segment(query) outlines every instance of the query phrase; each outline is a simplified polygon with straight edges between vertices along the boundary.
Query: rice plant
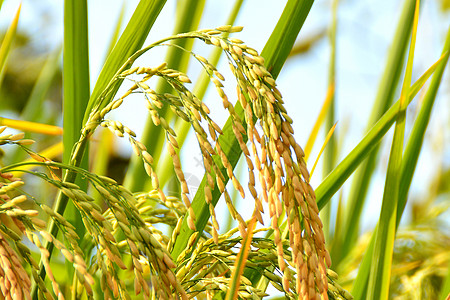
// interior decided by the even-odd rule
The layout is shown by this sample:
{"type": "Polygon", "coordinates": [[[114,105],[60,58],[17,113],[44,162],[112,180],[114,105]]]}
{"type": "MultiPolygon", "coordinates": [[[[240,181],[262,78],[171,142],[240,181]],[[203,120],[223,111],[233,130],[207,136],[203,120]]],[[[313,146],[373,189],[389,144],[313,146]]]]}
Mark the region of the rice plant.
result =
{"type": "MultiPolygon", "coordinates": [[[[376,102],[378,107],[364,139],[337,165],[328,150],[335,141],[332,130],[328,135],[324,146],[330,174],[314,190],[306,160],[328,110],[328,123],[333,124],[335,50],[331,51],[330,76],[327,100],[304,152],[294,134],[295,115],[287,110],[276,80],[313,5],[313,1],[289,0],[261,54],[238,37],[243,28],[234,24],[243,1],[236,1],[227,24],[211,29],[197,29],[205,1],[179,1],[174,35],[145,45],[149,32],[166,3],[162,0],[140,0],[123,32],[112,41],[108,56],[91,92],[89,82],[87,1],[64,0],[63,91],[63,128],[39,123],[30,115],[22,120],[1,119],[0,146],[6,149],[0,168],[0,299],[261,299],[273,296],[292,299],[385,299],[397,297],[446,298],[450,288],[448,233],[439,231],[442,225],[430,229],[430,236],[438,239],[428,258],[417,256],[412,263],[404,257],[411,231],[397,230],[406,204],[408,192],[432,106],[449,56],[450,39],[448,34],[441,57],[413,84],[411,77],[419,13],[419,1],[406,0],[394,44],[376,102]],[[355,181],[355,193],[364,194],[370,181],[379,142],[391,127],[395,127],[379,221],[370,238],[357,240],[364,196],[348,201],[349,210],[338,209],[334,231],[331,222],[330,200],[359,165],[364,174],[355,181]],[[195,192],[188,182],[182,154],[190,131],[201,154],[203,178],[195,192]],[[113,112],[137,98],[143,101],[148,117],[142,137],[114,116],[113,112]],[[112,137],[126,141],[133,154],[121,179],[106,175],[112,137]],[[405,149],[403,145],[406,108],[431,76],[431,79],[405,149]],[[29,135],[31,131],[62,137],[62,141],[44,150],[37,150],[33,144],[45,144],[29,135]],[[139,59],[162,47],[167,48],[167,56],[155,65],[142,65],[139,59]],[[409,45],[409,51],[399,100],[391,105],[403,68],[403,61],[409,45]],[[232,77],[226,79],[217,65],[220,57],[227,61],[232,77]],[[188,61],[203,70],[196,81],[188,74],[188,61]],[[219,201],[225,203],[231,219],[225,221],[215,207],[219,201]],[[212,49],[208,59],[192,48],[194,41],[198,47],[212,49]],[[216,112],[210,102],[219,100],[223,110],[216,112]],[[215,95],[206,101],[207,87],[215,88],[215,95]],[[225,125],[216,120],[218,114],[227,114],[225,125]],[[240,203],[244,203],[251,216],[247,219],[240,203]],[[25,133],[10,133],[9,127],[19,129],[25,133]],[[245,176],[238,176],[239,168],[247,171],[245,176]],[[236,97],[229,95],[230,88],[236,90],[236,97]],[[418,281],[420,290],[413,290],[418,281]]],[[[4,70],[20,12],[20,7],[0,47],[0,72],[4,70]]],[[[330,28],[332,49],[336,47],[337,0],[333,2],[334,19],[330,28]]],[[[29,100],[30,107],[39,107],[42,95],[29,100]]],[[[49,66],[57,67],[56,58],[50,57],[49,66]]]]}

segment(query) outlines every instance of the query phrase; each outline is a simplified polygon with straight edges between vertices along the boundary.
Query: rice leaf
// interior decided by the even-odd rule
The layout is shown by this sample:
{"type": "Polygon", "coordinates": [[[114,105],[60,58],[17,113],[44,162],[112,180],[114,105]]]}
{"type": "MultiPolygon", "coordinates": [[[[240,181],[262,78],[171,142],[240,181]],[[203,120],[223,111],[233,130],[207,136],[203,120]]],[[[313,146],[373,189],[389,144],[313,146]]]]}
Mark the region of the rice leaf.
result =
{"type": "MultiPolygon", "coordinates": [[[[338,8],[338,0],[334,0],[332,4],[332,22],[329,31],[329,39],[331,48],[330,55],[328,83],[328,89],[334,91],[330,97],[332,98],[326,117],[325,124],[326,128],[331,128],[336,123],[335,112],[336,99],[335,97],[336,75],[336,53],[337,43],[336,39],[338,22],[337,18],[338,8]]],[[[336,131],[330,138],[324,151],[323,166],[323,176],[325,176],[331,172],[337,163],[338,151],[337,142],[338,136],[336,131]]],[[[331,226],[331,205],[327,205],[321,212],[320,214],[324,227],[324,234],[327,241],[331,240],[330,230],[331,226]]],[[[331,247],[330,252],[333,250],[331,247]]]]}
{"type": "Polygon", "coordinates": [[[63,161],[67,163],[70,161],[71,151],[74,144],[79,140],[83,117],[87,106],[90,93],[89,76],[88,42],[87,1],[76,1],[66,0],[64,7],[64,26],[63,83],[63,123],[64,127],[63,142],[66,150],[63,155],[63,161]]]}
{"type": "Polygon", "coordinates": [[[449,266],[448,268],[446,277],[442,287],[441,292],[439,298],[441,300],[447,300],[449,295],[450,295],[450,260],[449,262],[449,266]]]}
{"type": "MultiPolygon", "coordinates": [[[[362,300],[367,299],[367,289],[369,278],[371,268],[371,264],[373,256],[375,241],[375,234],[372,234],[372,237],[369,244],[362,261],[359,267],[357,276],[353,284],[353,287],[351,292],[355,300],[362,300]]],[[[377,231],[378,226],[374,228],[374,233],[377,231]]]]}
{"type": "Polygon", "coordinates": [[[399,222],[405,207],[408,193],[415,170],[422,146],[425,134],[438,89],[440,85],[445,67],[448,61],[450,53],[450,27],[447,32],[447,36],[441,58],[442,62],[436,69],[432,78],[426,94],[422,102],[420,110],[415,121],[407,144],[405,148],[402,166],[402,175],[399,190],[399,204],[397,216],[397,221],[399,222]]]}
{"type": "MultiPolygon", "coordinates": [[[[63,162],[68,164],[71,160],[71,150],[80,137],[80,132],[82,125],[83,116],[86,108],[90,93],[89,80],[89,67],[87,9],[87,1],[66,0],[64,3],[64,22],[63,87],[63,149],[63,162]]],[[[59,196],[56,201],[55,210],[63,215],[66,210],[67,213],[66,218],[75,228],[76,233],[81,237],[84,236],[85,230],[79,210],[66,198],[59,196]]],[[[48,225],[48,230],[53,236],[57,236],[59,229],[52,219],[48,225]]],[[[85,169],[88,169],[88,157],[86,154],[83,159],[81,156],[78,165],[85,169]]],[[[46,272],[44,265],[44,259],[41,258],[39,274],[41,278],[45,278],[46,272]]],[[[44,246],[50,254],[49,261],[52,254],[54,244],[47,241],[44,246]]],[[[81,188],[86,189],[88,183],[78,180],[78,184],[81,188]]],[[[38,292],[35,285],[32,292],[33,296],[37,296],[38,292]]],[[[76,181],[74,177],[72,182],[76,181]]]]}
{"type": "Polygon", "coordinates": [[[2,117],[0,117],[0,126],[5,126],[28,132],[32,132],[50,135],[62,135],[63,131],[62,127],[33,122],[20,120],[16,120],[2,117]]]}
{"type": "MultiPolygon", "coordinates": [[[[450,50],[450,29],[449,29],[443,51],[443,54],[436,64],[437,66],[426,94],[421,108],[419,112],[414,125],[406,148],[404,152],[404,156],[402,162],[400,182],[396,224],[398,229],[398,227],[404,207],[411,180],[411,172],[414,172],[416,164],[411,163],[415,160],[413,158],[420,153],[419,143],[418,141],[422,132],[426,117],[429,113],[429,103],[434,103],[434,99],[440,84],[441,79],[449,58],[450,50]],[[411,164],[413,168],[411,171],[411,164]]],[[[361,263],[357,276],[353,284],[352,295],[357,299],[366,299],[367,287],[370,270],[370,265],[372,260],[374,243],[375,239],[375,234],[373,234],[371,241],[361,263]]]]}
{"type": "Polygon", "coordinates": [[[323,124],[324,124],[325,118],[330,109],[331,105],[334,100],[335,90],[334,83],[330,82],[327,91],[326,97],[324,102],[319,113],[319,115],[316,120],[309,136],[304,150],[305,154],[305,160],[308,160],[315,142],[319,131],[323,124]]]}
{"type": "MultiPolygon", "coordinates": [[[[379,120],[358,144],[321,183],[316,189],[315,191],[319,209],[322,209],[335,193],[339,190],[342,185],[380,141],[395,121],[399,107],[399,101],[397,101],[379,120]]],[[[431,66],[410,88],[409,97],[406,103],[410,103],[414,97],[419,91],[438,66],[445,63],[442,56],[438,61],[431,66]]]]}
{"type": "Polygon", "coordinates": [[[311,167],[310,175],[312,178],[313,173],[318,162],[322,154],[333,134],[335,130],[337,124],[338,123],[334,124],[327,134],[327,135],[320,151],[314,163],[312,169],[311,167]]]}
{"type": "Polygon", "coordinates": [[[21,7],[21,4],[20,4],[14,17],[10,25],[7,30],[2,42],[0,46],[0,83],[1,85],[2,81],[7,59],[11,46],[12,43],[16,34],[17,27],[19,19],[21,7]]]}
{"type": "Polygon", "coordinates": [[[312,7],[313,1],[305,0],[298,0],[294,1],[288,1],[278,22],[275,28],[265,46],[261,54],[261,56],[265,58],[265,64],[268,71],[272,74],[273,78],[277,78],[279,73],[287,58],[294,44],[299,32],[302,27],[304,22],[312,7]]]}
{"type": "MultiPolygon", "coordinates": [[[[383,75],[382,74],[377,94],[372,110],[372,114],[369,118],[366,132],[377,122],[393,101],[395,92],[397,87],[404,63],[404,59],[411,32],[414,10],[415,0],[405,0],[402,12],[391,47],[388,53],[388,57],[383,75]]],[[[354,178],[351,188],[346,212],[347,216],[344,226],[343,239],[336,248],[335,255],[332,259],[338,260],[353,247],[358,234],[361,215],[365,200],[371,177],[374,171],[378,156],[379,146],[377,145],[362,164],[354,178]]]]}
{"type": "Polygon", "coordinates": [[[403,149],[403,144],[405,128],[406,109],[408,105],[408,97],[410,88],[417,30],[419,13],[419,0],[417,0],[411,42],[409,52],[407,65],[400,98],[400,102],[388,166],[383,197],[381,212],[375,239],[373,258],[370,271],[368,287],[368,300],[383,299],[388,299],[392,261],[392,257],[394,246],[395,235],[397,226],[397,212],[403,149]]]}
{"type": "MultiPolygon", "coordinates": [[[[71,159],[72,149],[75,144],[80,138],[83,118],[88,102],[90,93],[89,66],[88,29],[87,1],[66,0],[64,4],[64,37],[63,60],[63,146],[65,151],[63,151],[63,162],[69,163],[71,159]]],[[[78,236],[83,237],[85,232],[85,227],[81,219],[81,215],[70,201],[66,211],[67,220],[75,226],[78,236]]],[[[89,157],[87,151],[80,163],[81,168],[88,170],[89,166],[89,157]]],[[[83,189],[87,189],[87,183],[79,178],[76,183],[83,189]]],[[[51,230],[58,230],[49,228],[51,230]]]]}

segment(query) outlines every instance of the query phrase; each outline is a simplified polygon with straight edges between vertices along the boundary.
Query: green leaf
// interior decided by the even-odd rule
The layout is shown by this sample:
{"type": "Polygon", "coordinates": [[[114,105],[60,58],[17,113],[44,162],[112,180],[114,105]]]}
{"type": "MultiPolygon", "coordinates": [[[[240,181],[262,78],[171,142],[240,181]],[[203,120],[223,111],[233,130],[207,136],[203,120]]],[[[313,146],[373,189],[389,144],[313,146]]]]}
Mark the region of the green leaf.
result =
{"type": "MultiPolygon", "coordinates": [[[[71,159],[71,149],[78,140],[80,136],[80,132],[84,113],[89,97],[90,90],[89,85],[89,67],[87,15],[87,4],[86,0],[82,1],[72,0],[66,0],[64,3],[64,27],[63,82],[63,143],[64,147],[63,156],[63,163],[69,163],[71,159]]],[[[85,229],[79,212],[67,198],[58,197],[55,206],[55,210],[62,214],[66,211],[66,219],[74,225],[76,233],[80,236],[84,236],[85,229]]],[[[52,220],[48,226],[48,230],[53,236],[57,236],[58,228],[52,220]]],[[[80,159],[81,168],[88,169],[88,157],[86,156],[83,160],[80,159]]],[[[45,247],[51,255],[55,244],[46,242],[45,247]]],[[[43,260],[41,260],[40,267],[40,274],[41,278],[45,277],[46,272],[43,266],[43,260]]],[[[88,184],[79,180],[78,185],[85,190],[88,184]]],[[[37,296],[37,289],[34,287],[33,297],[37,296]]]]}
{"type": "Polygon", "coordinates": [[[448,263],[448,267],[446,277],[444,283],[443,283],[439,298],[441,300],[447,300],[450,293],[450,260],[448,263]]]}
{"type": "Polygon", "coordinates": [[[63,122],[64,128],[63,139],[64,147],[63,162],[68,163],[70,160],[72,147],[79,140],[83,117],[87,106],[90,93],[89,82],[89,70],[87,8],[87,1],[82,1],[66,0],[64,7],[64,37],[63,70],[63,122]]]}
{"type": "Polygon", "coordinates": [[[11,24],[7,30],[2,42],[0,46],[0,86],[2,81],[5,67],[10,48],[16,34],[17,27],[19,19],[21,7],[21,3],[18,9],[11,24]]]}
{"type": "MultiPolygon", "coordinates": [[[[363,300],[367,298],[367,288],[370,272],[371,266],[371,262],[373,257],[373,253],[375,242],[375,234],[372,234],[372,237],[369,244],[362,261],[359,267],[357,276],[353,284],[353,287],[351,293],[355,300],[363,300]]],[[[374,228],[374,233],[377,231],[378,226],[374,228]]]]}
{"type": "Polygon", "coordinates": [[[427,128],[437,92],[441,82],[444,70],[449,58],[450,52],[450,27],[447,32],[447,36],[442,54],[442,61],[436,69],[431,81],[430,85],[424,98],[419,112],[414,123],[409,140],[405,149],[402,167],[402,176],[399,189],[399,206],[397,216],[398,223],[405,208],[408,193],[417,163],[420,152],[422,148],[425,132],[427,128]]]}
{"type": "MultiPolygon", "coordinates": [[[[71,150],[80,137],[83,118],[90,94],[89,75],[88,23],[87,20],[87,1],[66,0],[64,6],[64,37],[63,60],[63,163],[69,163],[71,158],[71,150]]],[[[75,227],[77,233],[80,237],[84,236],[85,231],[81,216],[76,208],[70,202],[67,208],[66,217],[75,227]]],[[[86,154],[81,162],[80,166],[85,169],[88,169],[88,155],[86,154]]],[[[76,183],[83,189],[87,189],[87,183],[79,179],[76,183]]]]}
{"type": "MultiPolygon", "coordinates": [[[[440,84],[441,79],[450,55],[450,28],[447,33],[447,39],[445,43],[442,56],[435,65],[436,67],[431,83],[424,98],[422,106],[419,112],[413,127],[411,133],[404,155],[402,162],[397,213],[397,221],[396,219],[397,229],[403,212],[413,173],[414,173],[423,138],[424,131],[428,121],[429,114],[431,110],[430,104],[434,104],[434,99],[440,84]]],[[[373,234],[370,244],[361,264],[356,278],[353,285],[352,294],[356,299],[366,299],[367,284],[370,272],[370,264],[372,260],[372,256],[375,238],[373,234]]],[[[431,70],[430,68],[427,72],[431,70]]]]}
{"type": "MultiPolygon", "coordinates": [[[[315,190],[316,195],[316,199],[318,203],[319,210],[321,210],[346,181],[349,177],[367,156],[376,146],[381,140],[392,125],[396,118],[400,104],[398,100],[378,121],[358,144],[334,169],[322,182],[315,190]]],[[[445,62],[441,58],[427,70],[411,87],[407,103],[410,103],[414,97],[419,91],[434,71],[445,62]]]]}
{"type": "Polygon", "coordinates": [[[408,105],[408,99],[411,81],[415,46],[419,13],[419,0],[417,0],[411,42],[409,52],[407,65],[400,98],[400,103],[388,165],[387,171],[381,211],[376,233],[368,286],[368,295],[367,299],[371,300],[380,299],[388,299],[392,261],[392,256],[394,248],[395,235],[397,226],[397,211],[403,149],[403,144],[405,128],[406,109],[408,105]]]}
{"type": "MultiPolygon", "coordinates": [[[[404,62],[404,58],[409,41],[411,31],[414,12],[415,0],[405,0],[402,12],[391,47],[389,51],[385,69],[380,82],[377,95],[372,109],[372,113],[368,121],[367,127],[367,131],[371,128],[389,107],[393,100],[402,70],[404,62]]],[[[357,239],[362,210],[364,205],[369,185],[378,159],[379,145],[377,145],[372,151],[366,160],[361,166],[355,175],[352,184],[349,198],[344,227],[343,238],[336,246],[333,252],[334,253],[333,260],[337,262],[347,253],[351,250],[357,239]]]]}
{"type": "MultiPolygon", "coordinates": [[[[330,46],[331,46],[329,67],[328,84],[328,89],[330,92],[330,105],[326,117],[325,124],[326,128],[325,132],[336,124],[335,111],[335,106],[336,98],[335,100],[336,72],[336,40],[337,22],[338,0],[334,0],[332,6],[332,23],[329,32],[330,46]]],[[[338,136],[336,130],[330,138],[324,152],[323,159],[323,174],[327,174],[332,171],[337,162],[338,153],[337,140],[338,136]]],[[[327,205],[322,211],[320,215],[324,226],[323,228],[326,241],[330,240],[330,235],[331,205],[327,205]]]]}
{"type": "Polygon", "coordinates": [[[310,11],[314,1],[306,0],[298,0],[294,1],[288,1],[278,22],[275,28],[265,46],[261,54],[261,56],[265,58],[265,64],[268,71],[272,74],[273,78],[277,78],[279,73],[287,58],[294,44],[299,32],[303,25],[306,18],[310,11]]]}

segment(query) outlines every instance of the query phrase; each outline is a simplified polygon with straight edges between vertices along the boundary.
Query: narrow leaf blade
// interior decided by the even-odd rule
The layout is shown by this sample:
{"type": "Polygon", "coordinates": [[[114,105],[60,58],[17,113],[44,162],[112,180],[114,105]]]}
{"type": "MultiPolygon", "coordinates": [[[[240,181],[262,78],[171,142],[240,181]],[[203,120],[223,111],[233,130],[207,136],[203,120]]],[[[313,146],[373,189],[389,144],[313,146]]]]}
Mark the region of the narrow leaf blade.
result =
{"type": "Polygon", "coordinates": [[[380,217],[376,233],[373,257],[370,271],[368,287],[368,300],[383,299],[388,299],[392,261],[392,256],[394,248],[395,235],[397,226],[397,213],[399,184],[400,180],[403,149],[403,143],[405,128],[406,109],[408,104],[408,98],[410,87],[418,21],[419,13],[419,5],[420,1],[417,0],[412,35],[407,65],[405,73],[399,107],[388,166],[382,205],[380,217]]]}
{"type": "MultiPolygon", "coordinates": [[[[380,141],[395,121],[399,107],[399,101],[397,101],[378,121],[358,144],[320,184],[315,191],[319,209],[322,209],[348,178],[380,141]]],[[[408,103],[410,103],[414,97],[433,73],[438,66],[445,65],[444,56],[443,56],[435,63],[411,86],[408,103]]]]}
{"type": "MultiPolygon", "coordinates": [[[[405,0],[392,45],[389,51],[384,72],[381,78],[377,94],[367,126],[368,131],[388,108],[393,101],[396,89],[399,83],[400,77],[404,63],[405,54],[408,46],[413,20],[415,0],[405,0]]],[[[337,247],[338,255],[332,258],[339,260],[341,256],[350,251],[357,239],[359,228],[359,224],[367,193],[376,164],[379,150],[379,146],[376,146],[359,169],[353,180],[350,192],[348,206],[346,211],[347,215],[343,235],[343,239],[337,247]]]]}
{"type": "Polygon", "coordinates": [[[19,19],[21,8],[21,4],[20,4],[14,17],[4,37],[0,47],[0,83],[2,82],[2,78],[4,73],[5,64],[10,50],[11,45],[16,34],[17,27],[19,19]]]}

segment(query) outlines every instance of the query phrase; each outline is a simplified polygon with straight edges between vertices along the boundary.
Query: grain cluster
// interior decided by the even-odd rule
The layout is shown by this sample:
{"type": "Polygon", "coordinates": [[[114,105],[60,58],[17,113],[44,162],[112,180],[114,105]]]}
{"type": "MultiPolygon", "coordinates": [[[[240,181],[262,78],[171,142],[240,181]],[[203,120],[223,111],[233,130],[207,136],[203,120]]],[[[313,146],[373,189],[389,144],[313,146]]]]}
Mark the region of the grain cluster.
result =
{"type": "MultiPolygon", "coordinates": [[[[27,172],[50,184],[71,201],[81,215],[86,235],[79,238],[74,227],[61,213],[32,197],[37,210],[22,210],[19,205],[28,198],[23,194],[12,198],[10,191],[18,191],[23,182],[5,171],[14,171],[14,167],[0,169],[3,180],[0,186],[0,214],[6,214],[18,227],[20,232],[15,232],[0,224],[0,290],[4,294],[29,296],[31,278],[22,266],[24,261],[31,266],[31,274],[41,296],[64,298],[50,265],[51,248],[55,247],[74,268],[78,283],[73,293],[80,297],[85,293],[90,299],[94,294],[94,285],[98,282],[105,299],[128,299],[130,289],[148,299],[158,297],[165,299],[186,299],[205,295],[210,299],[216,292],[228,290],[237,254],[236,249],[243,239],[235,235],[246,236],[248,226],[231,199],[229,188],[238,192],[242,199],[252,198],[255,218],[263,225],[263,215],[268,214],[270,218],[269,228],[258,228],[255,233],[265,232],[267,238],[253,237],[246,264],[247,268],[263,268],[261,275],[289,298],[310,299],[348,299],[345,291],[336,284],[328,269],[331,263],[327,250],[314,192],[310,184],[303,151],[294,138],[293,121],[285,109],[283,99],[270,72],[266,69],[264,58],[255,50],[236,38],[228,38],[227,34],[240,31],[242,27],[222,26],[217,28],[176,35],[152,44],[133,55],[110,82],[131,82],[131,86],[121,97],[105,103],[108,89],[100,96],[81,132],[81,138],[72,151],[72,165],[66,165],[49,160],[26,148],[33,141],[25,139],[23,134],[0,136],[0,145],[15,144],[23,148],[46,172],[27,172]],[[224,76],[205,58],[195,53],[190,53],[207,73],[225,110],[229,115],[232,141],[223,137],[225,129],[213,120],[209,107],[187,87],[192,82],[188,75],[168,67],[165,62],[155,67],[129,67],[138,57],[154,47],[175,39],[198,39],[223,50],[236,81],[237,100],[231,102],[224,90],[224,76]],[[140,157],[151,184],[152,190],[133,194],[114,180],[73,166],[74,161],[85,144],[98,126],[107,128],[120,138],[127,136],[134,154],[140,157]],[[153,157],[145,145],[139,141],[134,131],[120,122],[108,118],[110,112],[120,107],[130,94],[143,94],[149,115],[154,125],[162,129],[166,138],[165,146],[171,158],[173,170],[180,184],[180,197],[166,196],[157,174],[153,157]],[[165,106],[192,127],[202,156],[206,182],[202,191],[211,218],[205,228],[199,231],[196,225],[197,217],[189,199],[190,192],[180,157],[180,148],[174,126],[160,111],[165,106]],[[219,235],[219,221],[215,212],[218,194],[222,196],[237,227],[224,235],[219,235]],[[249,179],[245,186],[236,176],[230,158],[231,144],[236,144],[246,165],[249,179]],[[170,254],[185,222],[194,233],[190,236],[187,247],[176,260],[170,254]],[[86,181],[96,197],[71,182],[66,182],[55,175],[54,169],[76,173],[86,181]],[[174,93],[160,93],[152,88],[149,79],[159,77],[173,88],[174,93]],[[36,264],[29,249],[21,242],[23,234],[35,246],[41,257],[41,267],[36,264]],[[62,234],[63,240],[57,239],[56,232],[47,232],[45,219],[51,221],[62,234]],[[51,283],[53,294],[49,292],[43,280],[45,272],[51,283]],[[157,225],[164,224],[170,227],[169,235],[157,225]],[[83,239],[83,250],[78,243],[83,239]],[[40,212],[45,218],[36,218],[40,212]],[[7,239],[15,245],[13,249],[7,239]]],[[[260,299],[266,296],[265,291],[252,286],[250,280],[243,275],[240,283],[239,298],[260,299]]]]}

